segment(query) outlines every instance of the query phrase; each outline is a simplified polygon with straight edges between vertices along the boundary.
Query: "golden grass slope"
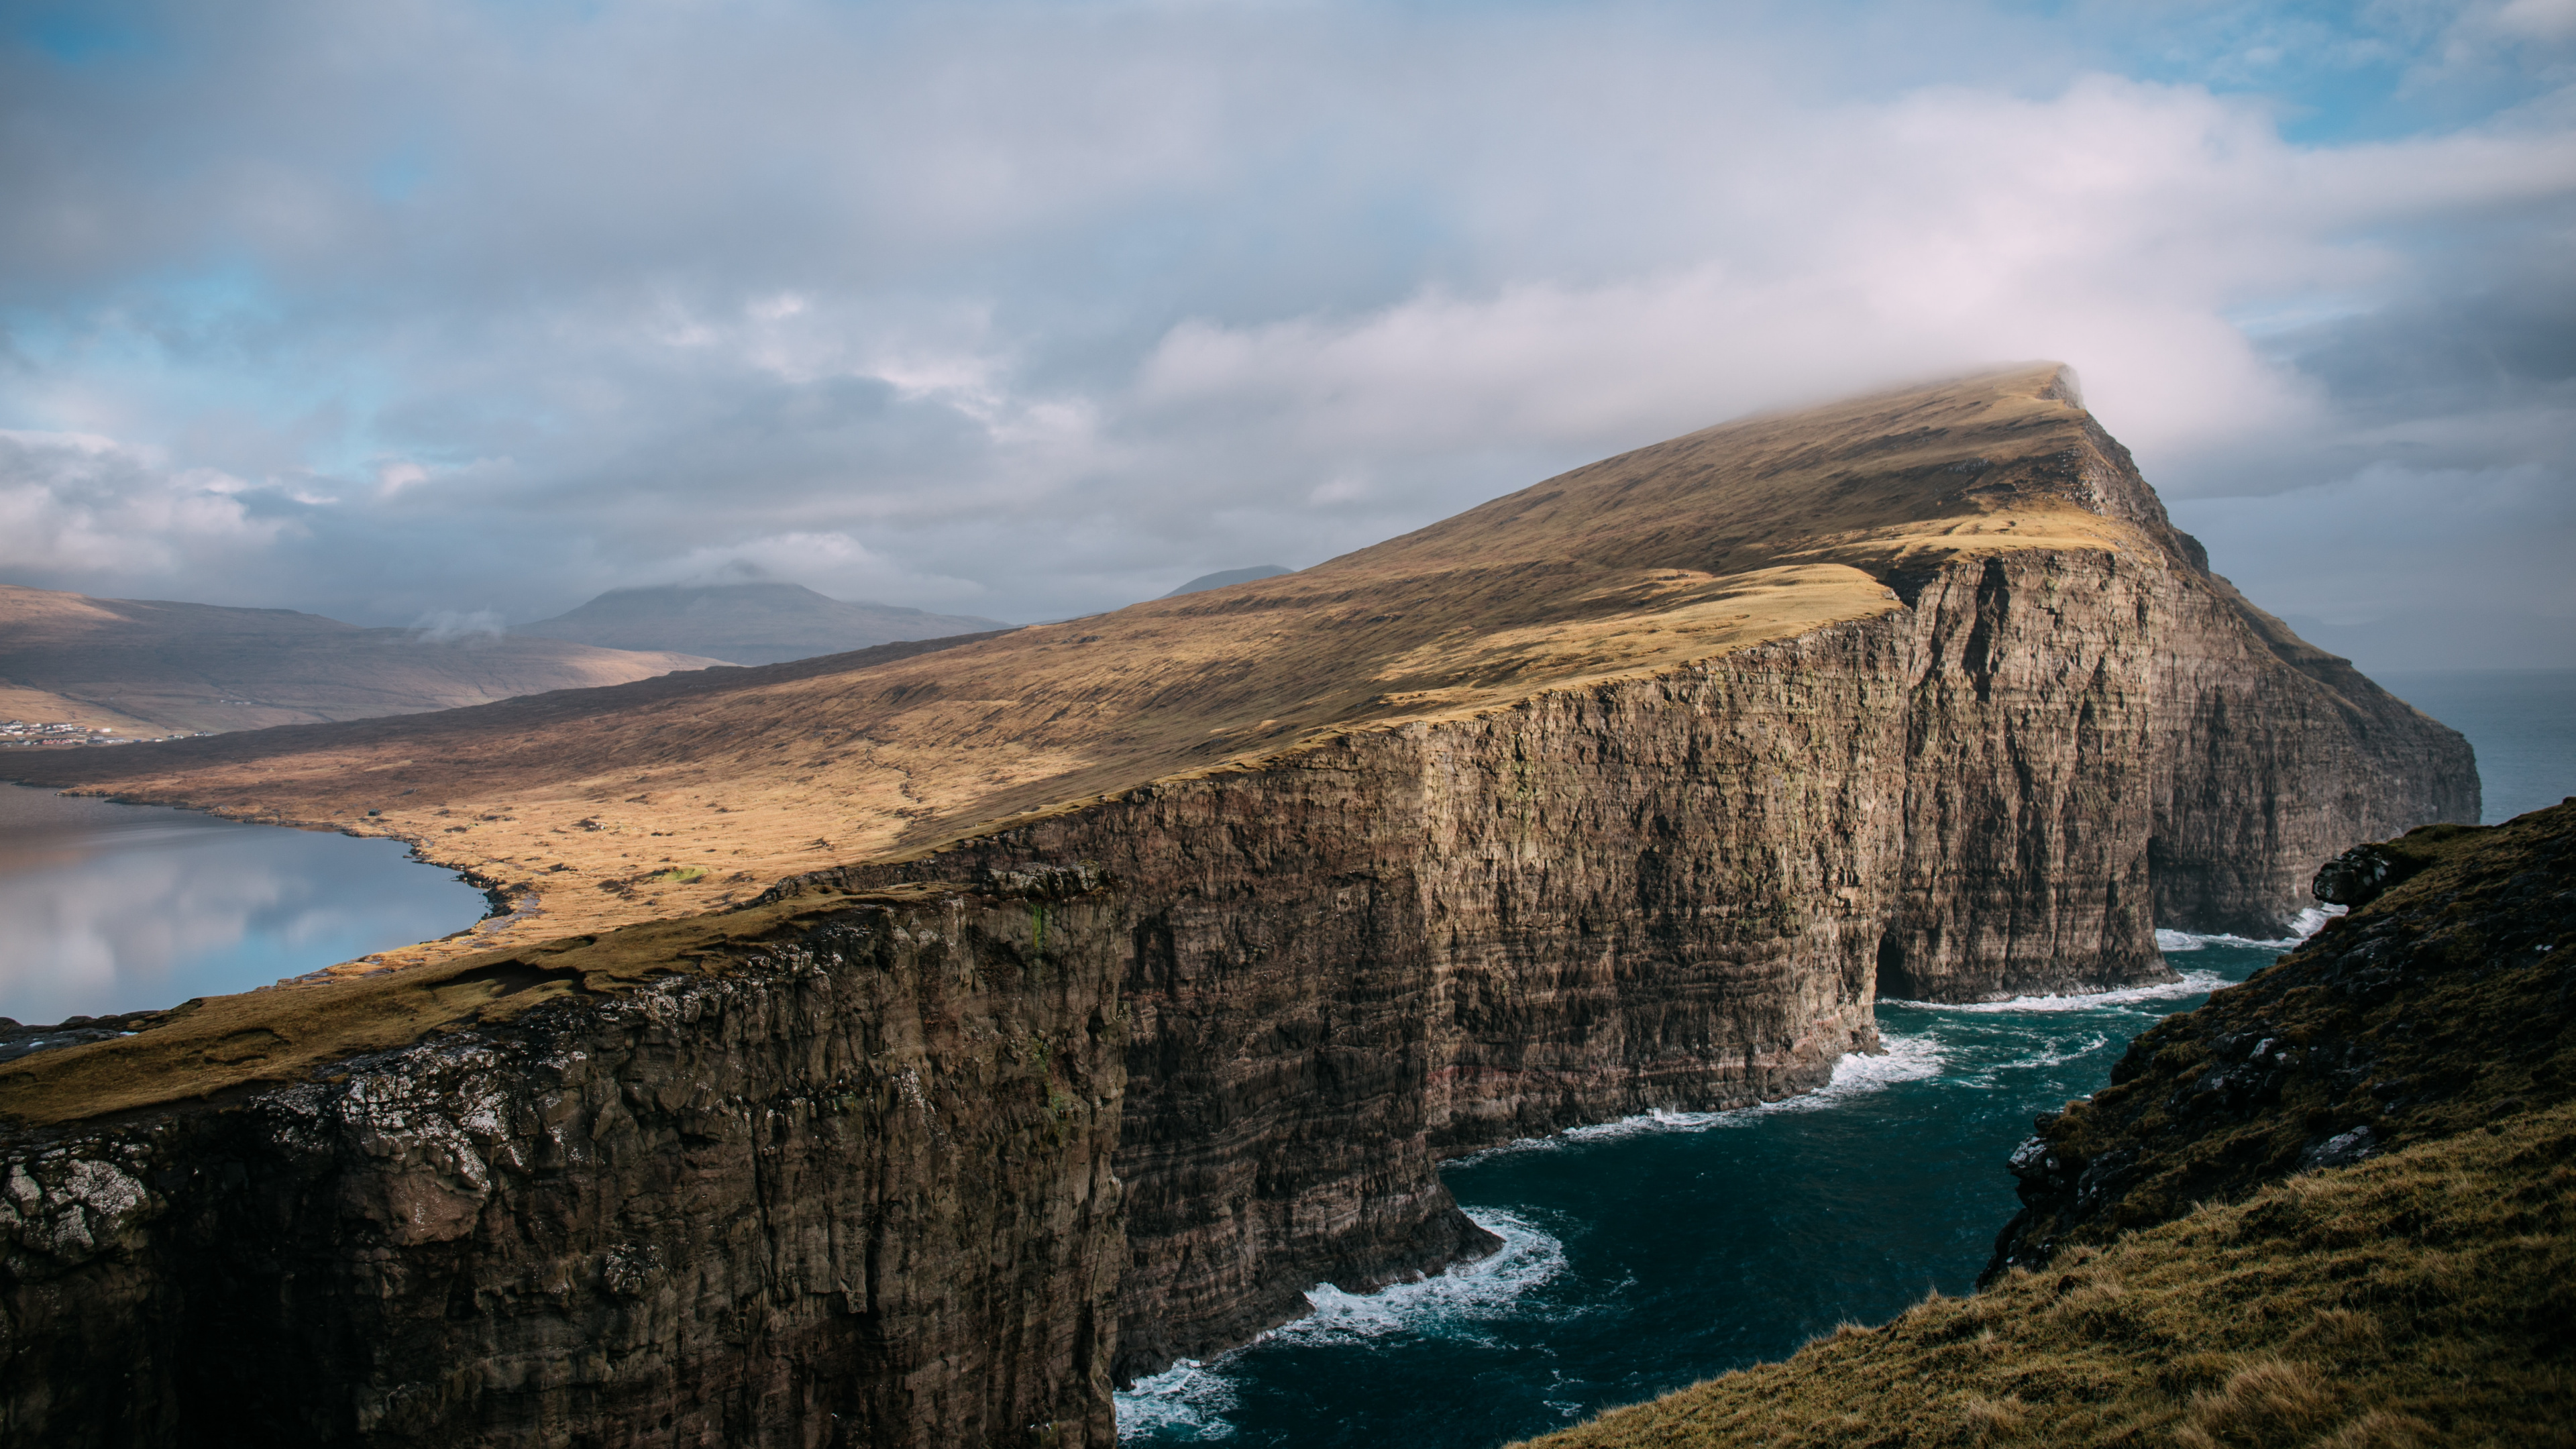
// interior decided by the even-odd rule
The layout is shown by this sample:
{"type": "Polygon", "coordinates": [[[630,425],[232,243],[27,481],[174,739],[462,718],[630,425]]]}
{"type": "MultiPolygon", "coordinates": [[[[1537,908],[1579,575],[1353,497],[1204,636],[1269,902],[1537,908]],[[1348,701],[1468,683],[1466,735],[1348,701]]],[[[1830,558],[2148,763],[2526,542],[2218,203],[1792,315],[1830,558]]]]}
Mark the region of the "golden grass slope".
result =
{"type": "Polygon", "coordinates": [[[367,629],[295,611],[117,599],[0,585],[0,704],[12,717],[93,722],[120,730],[221,731],[442,710],[550,690],[616,684],[714,664],[714,660],[674,653],[625,651],[554,640],[472,633],[448,639],[403,629],[367,629]]]}
{"type": "MultiPolygon", "coordinates": [[[[511,929],[527,940],[719,905],[794,872],[904,852],[1177,775],[1249,766],[1339,734],[1504,707],[1539,693],[1659,671],[1901,606],[1883,580],[1964,551],[2051,548],[2174,554],[2162,511],[2078,402],[2064,369],[2050,363],[1726,424],[1581,468],[1420,531],[1298,572],[1042,627],[707,676],[682,688],[653,683],[402,720],[132,748],[99,765],[19,767],[31,779],[256,818],[390,834],[417,842],[429,857],[534,890],[542,907],[511,929]]],[[[448,947],[389,956],[419,962],[448,947]]]]}
{"type": "Polygon", "coordinates": [[[2182,1449],[2433,1449],[2433,1445],[2532,1449],[2576,1443],[2576,1104],[2560,1104],[2365,1163],[2295,1178],[2234,1206],[2210,1207],[2107,1246],[2068,1249],[2039,1274],[2019,1270],[1973,1298],[1934,1297],[1880,1328],[1845,1327],[1780,1362],[1743,1370],[1527,1443],[1527,1449],[1714,1449],[1718,1446],[2178,1446],[2182,1449]]]}

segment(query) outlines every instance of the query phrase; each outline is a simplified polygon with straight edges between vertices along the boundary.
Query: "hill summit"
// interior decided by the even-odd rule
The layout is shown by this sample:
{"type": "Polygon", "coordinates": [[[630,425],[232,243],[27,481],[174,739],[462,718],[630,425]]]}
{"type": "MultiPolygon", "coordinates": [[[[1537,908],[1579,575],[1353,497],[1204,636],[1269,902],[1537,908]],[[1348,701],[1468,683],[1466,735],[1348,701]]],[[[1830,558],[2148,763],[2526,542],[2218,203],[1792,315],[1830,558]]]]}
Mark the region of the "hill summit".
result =
{"type": "Polygon", "coordinates": [[[985,632],[1008,626],[989,618],[938,614],[907,607],[837,600],[796,584],[776,580],[707,584],[677,584],[611,590],[560,616],[512,627],[511,633],[630,650],[664,650],[699,655],[740,665],[758,665],[839,653],[890,643],[985,632]]]}

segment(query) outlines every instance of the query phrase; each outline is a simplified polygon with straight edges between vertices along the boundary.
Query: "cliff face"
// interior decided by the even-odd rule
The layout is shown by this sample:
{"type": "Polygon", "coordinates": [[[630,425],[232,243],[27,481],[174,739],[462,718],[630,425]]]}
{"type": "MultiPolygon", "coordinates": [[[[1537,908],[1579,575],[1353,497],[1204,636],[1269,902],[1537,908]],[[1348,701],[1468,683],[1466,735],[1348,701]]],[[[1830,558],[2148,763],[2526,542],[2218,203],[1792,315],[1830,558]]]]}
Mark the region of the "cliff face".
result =
{"type": "Polygon", "coordinates": [[[1913,606],[1666,674],[1543,696],[1485,716],[1345,736],[1254,769],[1175,780],[896,864],[815,876],[847,885],[1059,859],[1098,860],[1132,885],[1130,1090],[1118,1162],[1130,1205],[1118,1368],[1130,1375],[1224,1347],[1294,1314],[1315,1281],[1362,1289],[1482,1248],[1435,1173],[1443,1155],[1655,1108],[1713,1110],[1814,1088],[1844,1051],[1873,1049],[1876,995],[1961,1001],[2131,984],[2168,975],[2152,942],[2159,888],[2229,904],[2203,928],[2248,921],[2278,933],[2291,913],[2277,892],[2321,822],[2423,816],[2458,807],[2463,762],[2421,727],[2385,740],[2316,683],[2275,663],[2205,576],[2179,559],[2105,551],[1989,554],[1912,578],[1913,606]],[[2296,772],[2357,762],[2369,773],[2311,805],[2296,772]],[[2229,812],[2231,829],[2201,827],[2193,808],[2229,812]],[[2206,792],[2178,808],[2176,779],[2206,792]]]}
{"type": "MultiPolygon", "coordinates": [[[[317,1081],[232,1091],[231,1100],[129,1112],[119,1124],[15,1129],[0,1139],[0,1441],[32,1445],[359,1444],[1112,1445],[1108,1374],[1120,1191],[1109,1169],[1124,1068],[1110,897],[1059,887],[1038,894],[934,892],[818,910],[713,964],[680,950],[620,989],[582,990],[581,955],[493,964],[474,982],[552,997],[493,1026],[467,1020],[414,1046],[347,1059],[317,1081]]],[[[181,1025],[57,1055],[138,1051],[181,1025]]],[[[234,1031],[196,1050],[255,1054],[257,1031],[234,1031]]]]}

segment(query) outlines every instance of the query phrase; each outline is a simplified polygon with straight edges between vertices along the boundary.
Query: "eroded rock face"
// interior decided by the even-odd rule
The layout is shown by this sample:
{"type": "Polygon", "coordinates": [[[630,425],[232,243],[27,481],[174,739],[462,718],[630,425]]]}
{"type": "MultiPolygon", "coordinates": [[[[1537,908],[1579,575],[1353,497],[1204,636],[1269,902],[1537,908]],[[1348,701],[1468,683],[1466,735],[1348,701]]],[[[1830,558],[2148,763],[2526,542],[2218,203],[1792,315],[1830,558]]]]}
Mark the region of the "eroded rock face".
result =
{"type": "Polygon", "coordinates": [[[1550,694],[1487,715],[1353,734],[1252,770],[1175,781],[959,845],[921,862],[817,876],[853,884],[1054,859],[1097,860],[1129,883],[1130,1089],[1118,1162],[1130,1203],[1118,1370],[1133,1375],[1228,1346],[1293,1315],[1318,1280],[1359,1290],[1484,1250],[1435,1173],[1443,1155],[1655,1108],[1722,1109],[1818,1087],[1844,1052],[1873,1050],[1876,995],[1955,1001],[2111,987],[2165,977],[2155,924],[2285,933],[2316,862],[2354,834],[2476,811],[2475,776],[2460,740],[2353,675],[2331,686],[2279,657],[2224,586],[2177,555],[2030,550],[1957,560],[1907,583],[1913,608],[1746,650],[1684,671],[1550,694]]]}
{"type": "Polygon", "coordinates": [[[1125,1067],[1115,978],[1125,945],[1105,893],[962,893],[936,905],[854,905],[717,973],[545,1004],[510,1020],[349,1063],[331,1079],[120,1126],[11,1133],[0,1140],[0,1441],[33,1445],[341,1444],[1112,1445],[1109,1384],[1121,1190],[1110,1169],[1125,1067]]]}

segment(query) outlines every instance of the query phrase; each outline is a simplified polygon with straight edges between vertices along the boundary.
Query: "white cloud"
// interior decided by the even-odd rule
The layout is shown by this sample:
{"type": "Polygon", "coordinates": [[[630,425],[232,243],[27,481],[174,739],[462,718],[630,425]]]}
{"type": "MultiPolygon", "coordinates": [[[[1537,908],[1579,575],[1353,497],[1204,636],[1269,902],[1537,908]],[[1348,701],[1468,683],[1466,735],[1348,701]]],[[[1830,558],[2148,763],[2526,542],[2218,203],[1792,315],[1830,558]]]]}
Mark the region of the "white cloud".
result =
{"type": "Polygon", "coordinates": [[[2551,6],[2525,0],[2373,7],[2350,23],[2251,6],[2067,7],[2053,20],[1982,0],[1877,8],[871,5],[387,9],[267,0],[212,18],[198,6],[139,12],[186,66],[141,73],[0,54],[0,120],[46,142],[0,154],[0,416],[166,447],[117,503],[43,495],[29,556],[72,571],[113,555],[162,594],[271,589],[271,600],[394,623],[458,601],[538,618],[601,588],[746,565],[849,596],[1048,618],[1114,605],[1221,566],[1314,562],[1607,452],[1760,408],[1995,361],[2058,356],[2171,497],[2284,492],[2397,460],[2414,486],[2552,456],[2569,409],[2548,339],[2576,226],[2576,113],[2551,6]],[[2494,98],[2370,140],[2290,141],[2299,66],[2376,84],[2399,65],[2494,98]],[[2501,382],[2457,312],[2525,316],[2501,382]]]}
{"type": "Polygon", "coordinates": [[[236,567],[288,533],[286,521],[254,517],[240,496],[252,485],[206,467],[173,470],[160,452],[89,434],[0,431],[0,566],[14,577],[47,581],[57,587],[133,586],[157,576],[212,565],[236,567]]]}
{"type": "Polygon", "coordinates": [[[975,581],[919,572],[873,551],[843,531],[777,533],[729,544],[699,547],[640,570],[637,582],[703,583],[772,578],[797,582],[838,597],[862,600],[902,599],[911,602],[933,600],[954,605],[973,603],[990,592],[975,581]]]}
{"type": "Polygon", "coordinates": [[[506,634],[507,628],[502,616],[494,610],[459,611],[455,610],[434,610],[423,613],[411,623],[413,641],[428,644],[468,644],[496,640],[506,634]]]}

